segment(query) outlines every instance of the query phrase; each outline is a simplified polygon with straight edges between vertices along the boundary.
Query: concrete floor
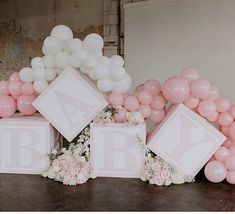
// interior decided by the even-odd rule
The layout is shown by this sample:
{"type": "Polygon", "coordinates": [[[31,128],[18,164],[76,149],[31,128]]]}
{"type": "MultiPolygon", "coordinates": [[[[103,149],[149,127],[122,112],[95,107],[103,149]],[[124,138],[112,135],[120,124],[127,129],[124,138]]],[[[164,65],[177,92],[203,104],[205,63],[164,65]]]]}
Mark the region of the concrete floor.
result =
{"type": "Polygon", "coordinates": [[[64,186],[59,183],[44,178],[38,175],[22,175],[0,174],[0,210],[3,211],[223,211],[227,210],[230,211],[235,210],[235,188],[225,183],[216,184],[208,183],[204,178],[200,178],[197,182],[191,184],[177,185],[173,185],[169,187],[159,187],[148,184],[137,179],[101,178],[89,181],[85,184],[78,186],[64,186]]]}

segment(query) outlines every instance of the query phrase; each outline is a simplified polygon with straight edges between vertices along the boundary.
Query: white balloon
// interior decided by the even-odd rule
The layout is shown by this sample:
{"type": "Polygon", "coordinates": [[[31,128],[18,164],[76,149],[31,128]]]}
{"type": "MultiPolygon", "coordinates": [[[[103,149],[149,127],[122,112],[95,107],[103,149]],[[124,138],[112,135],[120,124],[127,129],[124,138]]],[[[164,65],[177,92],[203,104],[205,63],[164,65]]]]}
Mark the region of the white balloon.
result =
{"type": "Polygon", "coordinates": [[[77,68],[81,66],[82,63],[80,63],[82,62],[78,60],[76,54],[71,54],[69,57],[69,65],[73,67],[73,68],[77,68]]]}
{"type": "Polygon", "coordinates": [[[97,82],[97,86],[100,91],[103,92],[107,92],[111,90],[113,85],[113,82],[109,79],[108,78],[106,79],[98,80],[97,82]]]}
{"type": "Polygon", "coordinates": [[[106,79],[104,78],[108,77],[109,73],[109,68],[106,64],[102,63],[97,63],[94,68],[93,70],[92,68],[92,72],[96,78],[97,79],[106,79]]]}
{"type": "Polygon", "coordinates": [[[84,66],[88,68],[89,69],[93,69],[96,65],[98,62],[97,58],[93,56],[88,56],[84,62],[84,66]]]}
{"type": "Polygon", "coordinates": [[[121,80],[122,81],[115,82],[113,83],[112,90],[114,92],[124,93],[128,91],[130,89],[132,81],[131,80],[130,76],[127,74],[125,79],[121,80]]]}
{"type": "Polygon", "coordinates": [[[110,66],[110,79],[113,81],[118,81],[123,80],[126,76],[127,74],[125,70],[122,66],[118,65],[113,65],[115,66],[110,66]]]}
{"type": "Polygon", "coordinates": [[[45,67],[43,58],[41,57],[36,57],[32,59],[31,62],[31,67],[34,69],[43,69],[45,67]]]}
{"type": "Polygon", "coordinates": [[[62,73],[63,69],[57,67],[54,69],[57,75],[60,75],[58,74],[62,73]]]}
{"type": "Polygon", "coordinates": [[[69,64],[69,54],[65,52],[61,52],[57,54],[56,57],[56,66],[63,69],[67,67],[69,64]]]}
{"type": "Polygon", "coordinates": [[[97,79],[93,72],[91,71],[90,70],[89,75],[90,79],[94,80],[98,80],[97,79]]]}
{"type": "Polygon", "coordinates": [[[39,93],[42,93],[48,86],[48,81],[44,80],[35,80],[33,84],[34,90],[39,93]]]}
{"type": "Polygon", "coordinates": [[[46,73],[45,69],[33,69],[33,76],[35,80],[45,80],[46,77],[46,73]]]}
{"type": "Polygon", "coordinates": [[[52,69],[45,69],[46,75],[45,73],[45,78],[47,81],[51,81],[55,79],[56,77],[56,71],[52,69]]]}
{"type": "Polygon", "coordinates": [[[73,39],[69,40],[68,40],[64,42],[64,50],[67,52],[74,53],[79,52],[82,48],[82,41],[80,39],[76,38],[73,39]]]}
{"type": "Polygon", "coordinates": [[[79,61],[83,61],[87,58],[88,54],[88,52],[84,49],[79,50],[81,51],[76,52],[76,56],[79,61]]]}
{"type": "Polygon", "coordinates": [[[59,39],[62,40],[72,39],[73,38],[73,34],[72,30],[68,27],[64,25],[58,25],[54,27],[51,32],[51,36],[59,39]]]}
{"type": "Polygon", "coordinates": [[[90,71],[83,63],[80,67],[80,71],[85,74],[89,74],[89,70],[90,71]]]}
{"type": "Polygon", "coordinates": [[[119,55],[113,55],[110,59],[111,64],[114,65],[118,65],[123,66],[124,64],[124,59],[119,55]]]}
{"type": "Polygon", "coordinates": [[[19,77],[23,82],[27,82],[29,83],[34,81],[33,73],[33,69],[28,67],[26,67],[22,68],[19,72],[19,77]]]}
{"type": "Polygon", "coordinates": [[[110,59],[109,58],[105,56],[101,56],[99,59],[99,61],[109,66],[110,66],[110,59]]]}
{"type": "Polygon", "coordinates": [[[48,68],[52,69],[53,68],[56,66],[55,57],[56,56],[51,55],[47,55],[43,57],[45,67],[48,68]]]}
{"type": "Polygon", "coordinates": [[[90,33],[92,34],[87,35],[84,40],[83,43],[84,43],[84,47],[89,51],[96,50],[102,50],[104,45],[104,43],[103,39],[100,35],[95,33],[90,33]]]}
{"type": "Polygon", "coordinates": [[[62,51],[62,42],[58,39],[50,36],[48,37],[44,40],[44,41],[42,50],[45,55],[55,55],[60,52],[62,51]]]}

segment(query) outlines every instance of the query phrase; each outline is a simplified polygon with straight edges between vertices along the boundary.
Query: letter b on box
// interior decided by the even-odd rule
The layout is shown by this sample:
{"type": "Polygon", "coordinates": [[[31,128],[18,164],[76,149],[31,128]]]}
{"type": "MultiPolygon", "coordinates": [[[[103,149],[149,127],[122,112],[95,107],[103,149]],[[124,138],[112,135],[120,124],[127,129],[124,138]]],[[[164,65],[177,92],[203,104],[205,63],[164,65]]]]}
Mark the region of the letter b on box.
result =
{"type": "Polygon", "coordinates": [[[144,162],[144,151],[142,144],[135,142],[138,136],[145,144],[146,133],[146,129],[145,124],[138,125],[134,126],[129,126],[125,124],[116,124],[102,125],[91,123],[91,146],[90,144],[91,151],[91,159],[92,167],[94,172],[97,176],[106,177],[119,177],[140,178],[144,162]]]}

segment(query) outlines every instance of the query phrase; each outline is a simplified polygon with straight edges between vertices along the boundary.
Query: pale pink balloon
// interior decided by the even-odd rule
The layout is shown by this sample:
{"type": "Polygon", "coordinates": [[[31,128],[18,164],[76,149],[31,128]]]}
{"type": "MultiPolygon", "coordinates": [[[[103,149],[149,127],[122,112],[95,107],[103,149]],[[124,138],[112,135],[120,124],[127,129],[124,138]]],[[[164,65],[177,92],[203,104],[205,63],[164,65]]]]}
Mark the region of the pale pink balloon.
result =
{"type": "Polygon", "coordinates": [[[122,94],[117,92],[112,92],[109,96],[108,98],[109,102],[112,106],[122,106],[124,102],[124,98],[122,94]]]}
{"type": "Polygon", "coordinates": [[[138,99],[139,92],[135,91],[133,95],[134,96],[138,99]]]}
{"type": "Polygon", "coordinates": [[[207,164],[208,163],[212,161],[216,160],[214,156],[214,155],[208,160],[207,164]]]}
{"type": "Polygon", "coordinates": [[[19,95],[11,95],[12,98],[14,98],[14,100],[18,101],[16,100],[21,96],[19,95]]]}
{"type": "Polygon", "coordinates": [[[220,98],[218,98],[215,100],[216,106],[218,112],[225,112],[230,108],[231,104],[231,103],[228,99],[219,97],[220,98]]]}
{"type": "Polygon", "coordinates": [[[228,157],[225,159],[225,165],[226,169],[231,170],[235,170],[235,155],[232,155],[228,157]]]}
{"type": "Polygon", "coordinates": [[[196,80],[192,82],[190,86],[191,92],[192,95],[197,98],[202,99],[207,99],[211,91],[211,86],[209,82],[207,80],[203,79],[198,79],[200,80],[196,80]]]}
{"type": "Polygon", "coordinates": [[[159,82],[160,81],[154,80],[148,80],[144,85],[144,90],[150,91],[152,94],[152,95],[156,96],[157,95],[161,92],[161,86],[159,82]]]}
{"type": "Polygon", "coordinates": [[[185,78],[190,82],[194,80],[196,80],[200,78],[200,76],[199,72],[195,69],[191,67],[187,68],[186,68],[182,71],[181,76],[185,78]]]}
{"type": "Polygon", "coordinates": [[[139,92],[138,99],[140,103],[144,105],[147,105],[151,104],[152,100],[153,102],[153,96],[151,92],[149,91],[144,90],[144,91],[139,92]]]}
{"type": "Polygon", "coordinates": [[[230,127],[228,126],[223,126],[221,127],[221,131],[227,138],[230,134],[230,127]]]}
{"type": "Polygon", "coordinates": [[[232,116],[235,120],[235,106],[233,105],[230,110],[232,116]]]}
{"type": "Polygon", "coordinates": [[[211,90],[209,94],[208,99],[215,100],[219,97],[219,92],[217,87],[213,86],[211,86],[211,90]]]}
{"type": "Polygon", "coordinates": [[[229,139],[226,139],[224,143],[221,145],[227,148],[231,148],[230,147],[232,143],[233,142],[229,139]]]}
{"type": "Polygon", "coordinates": [[[219,112],[215,112],[212,116],[208,117],[207,116],[207,120],[211,122],[215,122],[217,119],[219,114],[217,113],[219,112]]]}
{"type": "Polygon", "coordinates": [[[215,152],[215,154],[214,155],[216,159],[217,160],[223,162],[228,156],[229,158],[230,152],[226,147],[222,146],[215,152]]]}
{"type": "Polygon", "coordinates": [[[23,95],[30,95],[34,94],[34,88],[32,83],[23,83],[22,88],[21,86],[21,91],[23,95]]]}
{"type": "Polygon", "coordinates": [[[165,115],[165,110],[161,109],[163,110],[156,110],[152,109],[151,112],[150,116],[149,117],[149,118],[152,122],[159,123],[164,119],[165,115]]]}
{"type": "Polygon", "coordinates": [[[233,122],[230,126],[229,131],[229,135],[232,140],[235,141],[235,122],[233,122]]]}
{"type": "Polygon", "coordinates": [[[13,116],[16,110],[16,104],[15,100],[11,97],[6,95],[2,95],[4,96],[0,96],[0,117],[6,118],[4,117],[9,117],[13,116]]]}
{"type": "Polygon", "coordinates": [[[166,99],[167,100],[175,104],[178,103],[184,102],[188,97],[190,93],[189,84],[187,80],[185,78],[181,77],[171,77],[164,82],[163,87],[163,94],[166,99]]]}
{"type": "Polygon", "coordinates": [[[9,82],[7,81],[0,81],[0,95],[8,95],[9,93],[8,88],[9,82]]]}
{"type": "Polygon", "coordinates": [[[199,103],[199,99],[194,97],[190,95],[184,102],[184,105],[191,109],[193,109],[197,107],[199,103]]]}
{"type": "Polygon", "coordinates": [[[227,174],[226,178],[227,182],[231,184],[235,184],[235,171],[228,171],[227,174]]]}
{"type": "Polygon", "coordinates": [[[137,98],[134,96],[128,96],[127,98],[126,96],[124,103],[124,107],[129,111],[133,111],[137,110],[139,106],[139,102],[137,98]]]}
{"type": "Polygon", "coordinates": [[[224,112],[220,114],[219,113],[218,120],[219,125],[224,126],[229,126],[233,121],[233,117],[228,112],[224,112]]]}
{"type": "Polygon", "coordinates": [[[230,155],[235,155],[235,145],[233,145],[230,147],[229,148],[230,155]]]}
{"type": "Polygon", "coordinates": [[[144,84],[142,84],[138,86],[137,87],[135,91],[137,92],[140,92],[144,90],[144,84]]]}
{"type": "Polygon", "coordinates": [[[153,98],[152,104],[151,102],[151,107],[156,110],[160,110],[164,108],[166,104],[166,100],[160,95],[156,96],[153,98]]]}
{"type": "Polygon", "coordinates": [[[201,101],[198,107],[199,112],[202,116],[207,117],[213,116],[216,112],[216,106],[214,102],[215,101],[209,100],[205,100],[201,101]]]}
{"type": "Polygon", "coordinates": [[[140,105],[138,109],[138,110],[142,115],[145,119],[146,118],[150,116],[151,112],[151,107],[148,105],[140,105]]]}
{"type": "Polygon", "coordinates": [[[19,76],[19,72],[15,72],[10,75],[9,80],[10,82],[15,81],[19,81],[20,80],[19,76]]]}
{"type": "Polygon", "coordinates": [[[11,81],[13,82],[9,82],[8,89],[10,94],[15,95],[19,95],[21,94],[22,82],[20,81],[11,81]]]}
{"type": "Polygon", "coordinates": [[[122,108],[120,109],[119,109],[117,113],[114,113],[114,118],[117,123],[121,123],[125,122],[126,118],[126,113],[127,113],[126,109],[122,108]]]}
{"type": "Polygon", "coordinates": [[[227,172],[226,168],[224,167],[223,163],[222,163],[219,161],[212,161],[208,163],[207,164],[204,170],[205,175],[208,180],[215,183],[218,183],[224,180],[226,176],[227,172]]]}
{"type": "Polygon", "coordinates": [[[17,100],[17,107],[20,112],[25,115],[31,115],[35,113],[36,111],[36,110],[33,106],[32,104],[33,102],[36,98],[36,96],[34,95],[21,95],[17,100]]]}

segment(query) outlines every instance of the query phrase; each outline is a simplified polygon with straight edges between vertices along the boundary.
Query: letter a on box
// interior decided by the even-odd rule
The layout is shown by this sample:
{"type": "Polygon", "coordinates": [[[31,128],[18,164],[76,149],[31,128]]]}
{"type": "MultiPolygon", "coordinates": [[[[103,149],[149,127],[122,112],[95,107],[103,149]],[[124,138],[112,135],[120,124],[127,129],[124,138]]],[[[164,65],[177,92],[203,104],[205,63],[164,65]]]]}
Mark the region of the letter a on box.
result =
{"type": "Polygon", "coordinates": [[[148,144],[149,149],[162,158],[174,167],[182,172],[186,175],[195,176],[219,147],[225,140],[225,136],[212,125],[207,121],[199,115],[188,108],[182,104],[180,104],[171,108],[169,112],[164,120],[157,128],[152,135],[149,143],[148,144]]]}
{"type": "Polygon", "coordinates": [[[101,125],[93,123],[91,125],[91,137],[90,141],[91,157],[91,162],[94,173],[98,176],[105,177],[115,177],[140,178],[143,167],[145,157],[143,146],[139,143],[135,141],[138,136],[145,144],[146,132],[146,128],[144,124],[128,127],[128,125],[122,124],[117,124],[101,125]]]}
{"type": "Polygon", "coordinates": [[[108,104],[105,98],[94,85],[93,83],[85,78],[75,70],[71,68],[66,68],[33,103],[34,107],[62,134],[68,141],[72,141],[77,135],[84,128],[94,119],[97,114],[105,108],[108,104]]]}

